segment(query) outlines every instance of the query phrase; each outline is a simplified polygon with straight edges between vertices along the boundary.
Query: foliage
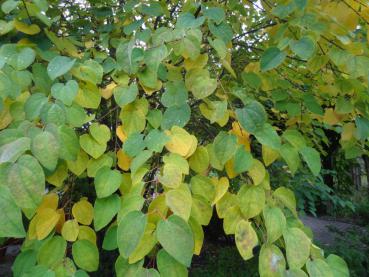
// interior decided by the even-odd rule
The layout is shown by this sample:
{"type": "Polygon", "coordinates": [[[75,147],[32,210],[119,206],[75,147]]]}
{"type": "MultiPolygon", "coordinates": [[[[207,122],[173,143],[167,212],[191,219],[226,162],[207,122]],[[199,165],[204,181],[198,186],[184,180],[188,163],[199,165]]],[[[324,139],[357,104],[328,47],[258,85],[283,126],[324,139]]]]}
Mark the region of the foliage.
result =
{"type": "Polygon", "coordinates": [[[194,254],[200,255],[204,238],[203,227],[208,225],[214,211],[222,218],[226,235],[234,235],[237,247],[243,259],[252,259],[255,248],[260,248],[259,271],[262,276],[300,275],[321,276],[348,276],[346,263],[334,254],[327,257],[312,243],[311,236],[297,216],[295,195],[284,186],[271,190],[268,167],[277,160],[285,161],[292,176],[304,163],[316,177],[321,169],[320,155],[325,154],[323,144],[330,144],[325,130],[340,133],[342,149],[348,159],[364,154],[369,134],[368,97],[369,53],[367,36],[369,7],[367,1],[348,0],[342,1],[295,0],[259,1],[150,1],[92,0],[88,1],[2,0],[1,5],[0,97],[0,207],[7,212],[0,214],[0,237],[24,238],[22,250],[13,267],[14,275],[82,276],[99,269],[101,252],[117,249],[121,253],[114,264],[117,276],[149,275],[186,276],[194,254]],[[231,189],[233,180],[237,180],[239,190],[231,189]]]}

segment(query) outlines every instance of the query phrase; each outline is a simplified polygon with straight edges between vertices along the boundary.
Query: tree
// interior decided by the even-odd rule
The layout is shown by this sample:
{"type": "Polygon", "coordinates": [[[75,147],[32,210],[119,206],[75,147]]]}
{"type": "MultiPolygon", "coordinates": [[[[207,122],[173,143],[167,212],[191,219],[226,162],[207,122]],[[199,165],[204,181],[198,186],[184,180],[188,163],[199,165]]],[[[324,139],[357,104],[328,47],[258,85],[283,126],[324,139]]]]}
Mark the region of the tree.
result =
{"type": "Polygon", "coordinates": [[[193,256],[201,252],[204,235],[202,227],[208,224],[214,212],[222,219],[225,233],[234,235],[238,250],[245,261],[253,257],[255,247],[260,244],[259,271],[261,276],[349,276],[345,261],[334,255],[325,256],[312,242],[312,236],[299,219],[293,192],[284,187],[271,190],[267,167],[279,158],[287,164],[286,174],[293,174],[305,163],[314,175],[319,175],[322,156],[330,143],[326,132],[335,132],[348,159],[364,155],[369,136],[368,91],[369,61],[368,37],[369,7],[366,0],[321,1],[317,0],[207,1],[103,1],[7,0],[1,2],[0,95],[0,237],[25,238],[22,249],[13,266],[14,276],[48,274],[62,276],[82,275],[98,270],[100,251],[120,251],[115,267],[118,276],[154,275],[169,276],[185,276],[193,256]]]}

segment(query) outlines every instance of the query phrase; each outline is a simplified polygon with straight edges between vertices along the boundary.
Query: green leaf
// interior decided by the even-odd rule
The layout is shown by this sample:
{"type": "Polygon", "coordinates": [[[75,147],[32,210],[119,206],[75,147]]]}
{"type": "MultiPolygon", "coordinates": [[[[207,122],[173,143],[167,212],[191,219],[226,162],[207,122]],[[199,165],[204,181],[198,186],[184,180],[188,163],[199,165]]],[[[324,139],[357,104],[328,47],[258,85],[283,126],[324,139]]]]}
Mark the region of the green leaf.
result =
{"type": "Polygon", "coordinates": [[[310,250],[311,242],[307,236],[301,229],[293,227],[294,228],[288,228],[284,231],[283,236],[285,242],[286,248],[286,254],[289,268],[293,269],[297,268],[298,269],[305,265],[307,261],[310,254],[310,250]]]}
{"type": "Polygon", "coordinates": [[[80,150],[80,147],[77,135],[73,129],[64,125],[58,128],[58,137],[60,145],[59,154],[61,159],[63,159],[67,161],[75,161],[77,158],[78,154],[80,150]]]}
{"type": "Polygon", "coordinates": [[[356,117],[355,121],[357,129],[357,134],[359,139],[362,140],[367,140],[369,137],[369,120],[366,118],[360,117],[356,117]]]}
{"type": "Polygon", "coordinates": [[[128,155],[132,157],[134,157],[140,153],[145,147],[144,139],[144,135],[139,133],[134,133],[130,134],[125,142],[124,141],[123,148],[124,152],[128,155]]]}
{"type": "Polygon", "coordinates": [[[136,83],[133,83],[128,86],[130,87],[121,87],[119,86],[115,88],[113,94],[114,94],[114,98],[116,102],[119,106],[123,106],[132,102],[135,100],[138,94],[138,88],[136,83]]]}
{"type": "Polygon", "coordinates": [[[80,136],[79,141],[81,147],[84,151],[95,159],[97,159],[105,152],[106,148],[106,144],[101,144],[94,139],[94,138],[87,134],[85,134],[80,136]]]}
{"type": "Polygon", "coordinates": [[[8,61],[8,63],[12,66],[17,70],[21,70],[25,69],[31,65],[34,61],[36,56],[36,54],[34,50],[28,47],[22,49],[17,53],[12,55],[8,61]]]}
{"type": "Polygon", "coordinates": [[[196,172],[197,173],[203,173],[209,166],[210,160],[208,152],[206,147],[202,146],[198,146],[196,150],[192,156],[190,157],[189,162],[190,168],[196,172]]]}
{"type": "Polygon", "coordinates": [[[287,56],[285,52],[281,51],[279,48],[275,47],[271,47],[266,50],[265,51],[262,56],[260,62],[260,67],[263,72],[273,69],[277,67],[282,64],[286,57],[287,56]]]}
{"type": "Polygon", "coordinates": [[[26,236],[26,233],[23,226],[22,218],[22,214],[20,208],[15,204],[11,194],[9,190],[6,186],[0,185],[0,210],[2,211],[0,214],[0,220],[3,224],[0,225],[0,237],[5,237],[22,238],[26,236]]]}
{"type": "Polygon", "coordinates": [[[114,193],[120,186],[123,180],[122,176],[118,170],[112,170],[108,167],[104,166],[97,171],[94,182],[95,184],[96,193],[98,198],[102,198],[107,197],[114,193]]]}
{"type": "Polygon", "coordinates": [[[188,90],[189,90],[193,93],[194,97],[198,99],[202,99],[212,94],[215,90],[217,86],[217,80],[215,79],[211,79],[210,76],[209,71],[205,69],[192,69],[186,73],[185,80],[185,84],[188,90]]]}
{"type": "Polygon", "coordinates": [[[291,49],[296,55],[305,60],[307,60],[314,54],[315,50],[315,44],[313,40],[309,37],[305,36],[306,37],[302,37],[300,40],[296,41],[292,40],[290,43],[290,47],[291,49]]]}
{"type": "Polygon", "coordinates": [[[223,131],[221,131],[216,137],[214,140],[214,151],[217,158],[223,165],[229,160],[230,160],[235,153],[236,153],[238,144],[237,145],[237,140],[236,136],[227,133],[223,131]]]}
{"type": "Polygon", "coordinates": [[[189,267],[191,263],[194,247],[194,243],[193,234],[191,229],[187,223],[181,218],[175,215],[172,215],[165,220],[159,221],[157,228],[157,238],[159,242],[166,251],[175,259],[184,266],[189,267]]]}
{"type": "Polygon", "coordinates": [[[25,151],[30,150],[30,145],[31,141],[30,139],[26,137],[22,137],[1,146],[0,149],[0,165],[1,163],[10,162],[15,162],[25,151]]]}
{"type": "Polygon", "coordinates": [[[282,276],[286,266],[286,262],[282,252],[281,251],[278,247],[272,244],[271,245],[265,244],[264,244],[261,249],[259,259],[259,272],[260,276],[267,277],[277,277],[282,276]]]}
{"type": "Polygon", "coordinates": [[[222,8],[214,7],[210,7],[203,11],[204,16],[209,19],[213,20],[216,24],[220,24],[224,19],[225,17],[225,13],[223,9],[222,8]]]}
{"type": "Polygon", "coordinates": [[[165,277],[170,277],[174,276],[179,277],[187,277],[188,273],[187,268],[180,263],[178,262],[163,249],[162,249],[158,252],[157,257],[157,266],[160,273],[160,276],[165,277]]]}
{"type": "Polygon", "coordinates": [[[113,218],[118,212],[120,209],[121,200],[119,196],[116,194],[114,194],[110,196],[105,198],[100,199],[96,199],[94,206],[94,227],[96,231],[98,231],[105,227],[106,225],[110,223],[113,218]]]}
{"type": "Polygon", "coordinates": [[[44,173],[42,168],[38,162],[35,158],[29,155],[24,155],[19,158],[17,162],[12,165],[9,169],[7,176],[7,184],[17,205],[22,208],[35,209],[40,203],[45,191],[45,178],[44,173]]]}
{"type": "Polygon", "coordinates": [[[321,259],[316,259],[314,260],[308,260],[306,263],[306,265],[307,271],[310,277],[318,277],[322,276],[327,277],[335,277],[335,276],[331,270],[330,266],[323,260],[321,259]]]}
{"type": "Polygon", "coordinates": [[[138,245],[144,234],[145,229],[147,222],[147,216],[140,211],[132,211],[127,214],[119,221],[117,234],[118,240],[118,244],[119,252],[122,257],[127,258],[131,255],[138,245]]]}
{"type": "Polygon", "coordinates": [[[72,252],[73,258],[77,266],[82,269],[89,272],[97,271],[97,270],[99,266],[99,253],[98,249],[95,244],[94,244],[88,240],[79,240],[75,242],[74,242],[72,246],[72,252]]]}
{"type": "Polygon", "coordinates": [[[114,250],[118,248],[117,239],[117,225],[115,225],[111,227],[106,231],[102,246],[103,249],[109,251],[110,251],[114,250]]]}
{"type": "Polygon", "coordinates": [[[267,239],[268,243],[272,243],[274,242],[281,237],[286,226],[286,219],[281,209],[277,207],[270,207],[266,206],[263,211],[263,215],[266,229],[267,229],[267,239]]]}
{"type": "Polygon", "coordinates": [[[168,107],[165,111],[163,115],[163,118],[161,122],[161,128],[165,130],[165,129],[169,129],[174,126],[183,127],[189,122],[191,114],[191,109],[189,105],[188,104],[184,104],[180,106],[174,106],[168,107]]]}
{"type": "Polygon", "coordinates": [[[42,166],[51,171],[55,170],[58,160],[59,156],[59,152],[60,146],[58,141],[55,136],[51,133],[47,131],[43,131],[37,135],[32,139],[31,150],[34,156],[38,159],[42,166]]]}
{"type": "Polygon", "coordinates": [[[212,217],[213,212],[213,208],[207,199],[203,197],[200,195],[194,195],[192,200],[191,217],[194,219],[200,224],[205,226],[209,224],[212,217]]]}
{"type": "Polygon", "coordinates": [[[140,169],[152,155],[152,152],[149,150],[145,150],[141,152],[132,160],[131,165],[131,172],[132,176],[140,169]]]}
{"type": "Polygon", "coordinates": [[[31,268],[35,266],[37,261],[36,260],[36,251],[32,249],[28,249],[18,254],[12,266],[12,270],[15,277],[22,276],[31,268]]]}
{"type": "Polygon", "coordinates": [[[296,215],[296,200],[293,191],[285,187],[278,187],[273,193],[273,197],[277,199],[294,214],[296,215]]]}
{"type": "Polygon", "coordinates": [[[40,265],[44,265],[48,267],[50,267],[54,266],[58,263],[63,260],[67,247],[67,242],[60,236],[54,236],[48,240],[42,245],[38,251],[37,257],[37,261],[40,265]]]}
{"type": "Polygon", "coordinates": [[[263,106],[258,102],[256,101],[252,101],[246,105],[243,109],[236,109],[236,115],[242,127],[247,131],[251,133],[253,133],[257,131],[258,130],[263,128],[266,122],[267,118],[267,116],[263,106]]]}
{"type": "Polygon", "coordinates": [[[260,214],[264,207],[265,203],[265,194],[264,190],[262,186],[251,186],[243,184],[237,195],[238,196],[239,204],[242,213],[247,219],[252,218],[260,214]]]}
{"type": "Polygon", "coordinates": [[[7,0],[3,2],[1,6],[1,10],[6,14],[10,13],[12,11],[19,5],[20,1],[11,0],[7,0]]]}
{"type": "Polygon", "coordinates": [[[70,80],[65,83],[66,84],[60,83],[55,83],[51,88],[51,94],[54,98],[59,100],[63,102],[66,106],[71,106],[78,92],[79,87],[77,82],[74,80],[70,80]]]}
{"type": "Polygon", "coordinates": [[[27,119],[32,120],[33,120],[40,116],[41,111],[43,107],[48,101],[48,99],[44,94],[40,93],[35,93],[30,96],[26,101],[24,108],[25,114],[27,119]]]}
{"type": "Polygon", "coordinates": [[[180,106],[187,103],[188,98],[188,94],[187,90],[183,81],[176,81],[172,82],[167,82],[166,85],[165,90],[161,97],[161,103],[166,107],[176,106],[180,106]]]}
{"type": "Polygon", "coordinates": [[[160,153],[161,152],[162,152],[164,145],[169,141],[169,137],[164,133],[157,130],[158,129],[154,129],[149,132],[144,141],[147,148],[152,151],[160,153]]]}
{"type": "Polygon", "coordinates": [[[284,144],[280,147],[279,152],[280,154],[287,164],[292,174],[293,175],[294,175],[300,165],[300,160],[298,152],[294,147],[288,144],[284,144]]]}
{"type": "Polygon", "coordinates": [[[268,146],[273,149],[278,150],[281,146],[281,140],[274,128],[268,123],[265,123],[262,128],[255,131],[254,134],[257,140],[262,144],[268,146]]]}
{"type": "Polygon", "coordinates": [[[209,203],[212,202],[215,196],[215,187],[212,181],[209,177],[200,175],[196,175],[191,178],[191,190],[194,196],[195,195],[199,195],[206,199],[209,203]]]}
{"type": "Polygon", "coordinates": [[[75,62],[75,59],[73,59],[63,56],[55,56],[50,62],[47,67],[47,72],[52,81],[53,80],[67,73],[73,66],[75,62]]]}
{"type": "Polygon", "coordinates": [[[237,248],[239,252],[244,260],[248,260],[252,258],[253,256],[253,250],[258,244],[258,238],[256,233],[250,222],[245,220],[241,220],[237,225],[235,235],[235,240],[237,248]]]}
{"type": "Polygon", "coordinates": [[[330,254],[326,259],[326,260],[330,267],[334,277],[346,277],[350,276],[348,267],[345,261],[340,257],[336,255],[332,254],[330,254]]]}
{"type": "Polygon", "coordinates": [[[319,175],[321,168],[321,162],[320,155],[318,151],[311,147],[304,147],[299,150],[301,152],[300,153],[307,164],[309,168],[313,174],[315,176],[319,175]]]}
{"type": "Polygon", "coordinates": [[[111,136],[109,127],[103,124],[93,123],[90,126],[89,130],[91,135],[95,140],[101,144],[103,144],[110,140],[110,138],[111,136]]]}
{"type": "Polygon", "coordinates": [[[252,167],[253,163],[253,158],[250,152],[246,151],[243,146],[242,146],[238,148],[235,154],[234,161],[234,172],[237,174],[239,174],[247,171],[252,167]]]}
{"type": "Polygon", "coordinates": [[[289,142],[292,146],[299,150],[300,149],[306,146],[306,142],[304,137],[298,130],[292,129],[288,129],[283,133],[282,138],[289,142]]]}
{"type": "Polygon", "coordinates": [[[183,184],[179,187],[171,190],[166,193],[165,196],[166,204],[175,215],[177,215],[182,218],[187,222],[191,214],[192,198],[191,192],[186,184],[183,184]]]}

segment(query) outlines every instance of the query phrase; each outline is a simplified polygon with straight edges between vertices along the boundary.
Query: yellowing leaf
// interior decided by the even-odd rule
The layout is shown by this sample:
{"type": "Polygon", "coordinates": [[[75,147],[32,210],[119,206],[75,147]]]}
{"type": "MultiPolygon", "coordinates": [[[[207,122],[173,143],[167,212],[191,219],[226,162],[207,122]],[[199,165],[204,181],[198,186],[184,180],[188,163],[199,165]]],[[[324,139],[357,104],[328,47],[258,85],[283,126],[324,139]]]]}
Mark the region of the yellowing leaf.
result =
{"type": "Polygon", "coordinates": [[[113,90],[117,85],[116,83],[112,82],[110,83],[104,88],[100,90],[100,92],[101,96],[105,99],[110,99],[113,94],[113,90]]]}
{"type": "Polygon", "coordinates": [[[54,228],[55,227],[59,220],[60,214],[54,210],[49,208],[46,208],[39,211],[36,216],[37,217],[36,222],[36,227],[35,225],[36,230],[37,240],[41,240],[47,237],[54,228]]]}
{"type": "Polygon", "coordinates": [[[232,158],[226,162],[225,167],[226,172],[228,177],[231,179],[236,178],[234,177],[238,176],[238,173],[235,172],[234,167],[234,158],[232,158]]]}
{"type": "Polygon", "coordinates": [[[218,180],[217,178],[213,177],[212,180],[212,182],[215,187],[215,195],[212,205],[216,204],[227,192],[229,187],[229,181],[226,177],[222,177],[218,180]]]}
{"type": "Polygon", "coordinates": [[[22,22],[15,20],[14,23],[14,27],[19,31],[29,35],[33,35],[37,34],[41,31],[39,26],[35,24],[28,25],[22,22]]]}
{"type": "Polygon", "coordinates": [[[84,225],[90,225],[93,219],[93,206],[84,198],[82,198],[79,202],[75,203],[72,208],[72,213],[75,219],[80,223],[84,225]]]}
{"type": "Polygon", "coordinates": [[[262,147],[262,155],[265,166],[268,166],[274,162],[279,156],[279,152],[263,144],[262,147]]]}
{"type": "Polygon", "coordinates": [[[171,190],[166,193],[166,203],[173,213],[181,217],[186,221],[189,219],[191,211],[192,201],[192,196],[187,184],[181,184],[181,186],[177,188],[171,190]]]}
{"type": "Polygon", "coordinates": [[[62,208],[55,211],[60,215],[58,223],[56,224],[55,228],[58,233],[61,233],[62,228],[65,222],[65,214],[63,209],[62,208]]]}
{"type": "Polygon", "coordinates": [[[329,108],[325,110],[325,113],[323,119],[324,122],[330,125],[335,125],[339,123],[341,119],[339,115],[331,108],[329,108]]]}
{"type": "Polygon", "coordinates": [[[131,165],[132,158],[127,155],[123,150],[124,149],[120,149],[117,153],[117,157],[118,161],[117,163],[119,168],[120,168],[124,171],[128,171],[131,165]]]}
{"type": "Polygon", "coordinates": [[[254,185],[258,185],[261,184],[265,177],[266,173],[265,167],[264,166],[259,160],[255,159],[254,159],[251,167],[248,172],[248,174],[252,179],[254,183],[254,185]]]}
{"type": "Polygon", "coordinates": [[[91,228],[87,226],[81,226],[79,227],[78,240],[87,240],[93,243],[94,244],[96,244],[96,239],[97,239],[95,231],[91,228]]]}
{"type": "Polygon", "coordinates": [[[202,146],[198,146],[194,154],[190,157],[189,162],[190,168],[196,172],[201,174],[205,172],[209,166],[209,155],[206,147],[202,146]]]}
{"type": "Polygon", "coordinates": [[[188,132],[181,128],[177,126],[173,126],[170,131],[166,131],[167,136],[168,134],[169,140],[165,146],[166,147],[168,151],[178,154],[186,158],[190,156],[195,152],[197,145],[197,140],[195,136],[189,134],[188,132]]]}
{"type": "Polygon", "coordinates": [[[58,203],[59,199],[57,194],[55,193],[49,193],[44,196],[40,205],[37,210],[38,211],[42,210],[46,208],[49,208],[53,210],[56,210],[58,206],[58,203]]]}
{"type": "Polygon", "coordinates": [[[356,127],[354,123],[346,123],[343,127],[343,129],[341,135],[341,140],[343,141],[347,141],[351,140],[354,136],[356,131],[356,127]]]}
{"type": "Polygon", "coordinates": [[[155,231],[157,225],[150,223],[149,222],[146,226],[145,231],[139,243],[128,259],[130,264],[136,263],[138,261],[144,258],[153,248],[157,242],[154,231],[155,231]]]}
{"type": "Polygon", "coordinates": [[[229,132],[237,136],[238,142],[240,144],[245,145],[245,149],[248,151],[250,151],[250,142],[249,138],[250,134],[241,127],[240,123],[235,121],[235,122],[232,123],[232,130],[229,132]]]}
{"type": "Polygon", "coordinates": [[[65,240],[72,242],[76,240],[78,236],[79,232],[79,227],[78,223],[74,218],[73,220],[69,220],[64,223],[61,234],[65,240]]]}
{"type": "Polygon", "coordinates": [[[235,237],[236,245],[241,255],[244,260],[247,260],[253,257],[253,248],[257,246],[258,242],[258,238],[256,233],[251,224],[251,222],[243,220],[241,220],[238,224],[236,228],[235,237]]]}

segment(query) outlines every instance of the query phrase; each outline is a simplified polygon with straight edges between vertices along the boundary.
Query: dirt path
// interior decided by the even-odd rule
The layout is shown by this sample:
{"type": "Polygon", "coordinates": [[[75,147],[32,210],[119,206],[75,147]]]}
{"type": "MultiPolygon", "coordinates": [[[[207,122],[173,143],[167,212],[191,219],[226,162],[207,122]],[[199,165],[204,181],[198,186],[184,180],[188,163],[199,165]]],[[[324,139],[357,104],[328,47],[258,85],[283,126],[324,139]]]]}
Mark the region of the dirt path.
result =
{"type": "Polygon", "coordinates": [[[353,228],[357,228],[362,229],[362,227],[353,224],[341,222],[333,220],[329,220],[307,216],[302,216],[301,219],[304,224],[311,228],[314,234],[314,240],[318,242],[322,246],[330,246],[334,245],[335,241],[335,233],[330,230],[332,228],[339,230],[341,232],[345,232],[353,228]]]}

